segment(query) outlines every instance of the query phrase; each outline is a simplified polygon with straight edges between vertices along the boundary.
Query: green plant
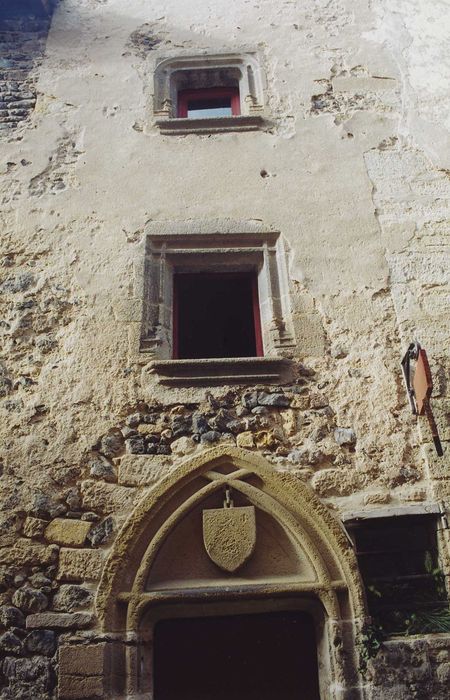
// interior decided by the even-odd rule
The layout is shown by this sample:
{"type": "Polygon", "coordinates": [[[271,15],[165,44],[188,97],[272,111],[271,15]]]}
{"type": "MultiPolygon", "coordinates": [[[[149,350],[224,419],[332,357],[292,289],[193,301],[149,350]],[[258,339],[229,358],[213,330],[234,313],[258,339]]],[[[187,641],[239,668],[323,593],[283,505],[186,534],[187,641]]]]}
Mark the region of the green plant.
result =
{"type": "Polygon", "coordinates": [[[440,633],[450,633],[450,610],[446,607],[437,607],[432,609],[419,611],[411,614],[406,621],[406,635],[415,634],[440,633]]]}
{"type": "Polygon", "coordinates": [[[450,631],[450,614],[444,575],[437,565],[436,557],[429,551],[423,552],[422,576],[407,576],[390,579],[380,579],[367,583],[368,602],[375,624],[382,628],[385,634],[424,634],[436,632],[446,633],[450,631]]]}
{"type": "Polygon", "coordinates": [[[366,673],[369,661],[377,656],[378,653],[386,636],[382,626],[377,624],[372,623],[364,626],[360,633],[357,645],[359,653],[359,671],[364,675],[366,673]]]}

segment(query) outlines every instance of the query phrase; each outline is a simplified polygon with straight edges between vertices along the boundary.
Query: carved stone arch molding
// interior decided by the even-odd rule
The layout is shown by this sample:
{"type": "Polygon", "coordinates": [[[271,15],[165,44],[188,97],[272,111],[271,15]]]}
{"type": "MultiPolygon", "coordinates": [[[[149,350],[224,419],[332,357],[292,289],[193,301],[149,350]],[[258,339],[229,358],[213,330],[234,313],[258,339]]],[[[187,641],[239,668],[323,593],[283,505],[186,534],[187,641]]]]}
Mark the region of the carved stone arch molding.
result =
{"type": "Polygon", "coordinates": [[[156,622],[165,617],[193,617],[208,614],[236,614],[240,611],[307,610],[315,621],[320,673],[321,698],[357,698],[361,694],[355,660],[355,635],[365,619],[365,599],[354,552],[341,525],[305,484],[288,473],[278,472],[261,456],[233,447],[213,448],[185,461],[147,492],[126,523],[116,541],[104,568],[96,600],[97,613],[104,632],[116,640],[113,667],[124,670],[111,677],[112,687],[109,697],[152,699],[152,631],[156,622]],[[233,500],[235,512],[256,513],[256,544],[240,567],[233,574],[221,568],[208,556],[202,535],[202,513],[220,513],[227,490],[233,500]]]}

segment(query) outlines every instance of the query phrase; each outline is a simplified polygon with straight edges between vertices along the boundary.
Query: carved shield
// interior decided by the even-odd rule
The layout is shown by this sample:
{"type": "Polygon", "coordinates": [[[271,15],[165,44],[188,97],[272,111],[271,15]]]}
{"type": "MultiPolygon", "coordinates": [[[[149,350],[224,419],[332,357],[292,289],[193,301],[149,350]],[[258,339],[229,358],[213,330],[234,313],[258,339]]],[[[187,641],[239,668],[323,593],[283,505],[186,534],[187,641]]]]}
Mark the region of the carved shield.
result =
{"type": "Polygon", "coordinates": [[[239,568],[250,558],[254,551],[256,542],[256,531],[255,510],[253,506],[203,510],[203,537],[206,550],[210,558],[217,566],[226,571],[233,573],[239,568]]]}

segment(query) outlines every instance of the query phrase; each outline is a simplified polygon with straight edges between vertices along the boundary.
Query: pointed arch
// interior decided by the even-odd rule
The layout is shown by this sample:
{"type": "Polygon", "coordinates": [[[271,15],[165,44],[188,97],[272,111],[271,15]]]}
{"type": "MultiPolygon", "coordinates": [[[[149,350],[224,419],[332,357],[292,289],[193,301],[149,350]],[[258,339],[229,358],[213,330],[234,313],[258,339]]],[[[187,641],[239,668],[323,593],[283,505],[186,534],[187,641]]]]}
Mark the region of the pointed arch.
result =
{"type": "MultiPolygon", "coordinates": [[[[222,446],[210,449],[184,461],[156,485],[147,491],[126,522],[114,544],[104,568],[97,595],[96,603],[99,619],[104,629],[110,631],[136,631],[141,617],[151,597],[151,593],[145,589],[145,582],[156,555],[178,523],[209,495],[228,484],[258,508],[274,518],[310,561],[314,574],[310,580],[298,585],[296,590],[312,594],[319,598],[330,619],[346,618],[361,619],[365,617],[365,599],[354,552],[341,525],[308,486],[287,472],[277,472],[261,455],[231,446],[222,446]],[[339,599],[346,597],[348,607],[344,615],[340,609],[339,599]]],[[[280,588],[288,592],[289,586],[280,583],[280,588]]]]}

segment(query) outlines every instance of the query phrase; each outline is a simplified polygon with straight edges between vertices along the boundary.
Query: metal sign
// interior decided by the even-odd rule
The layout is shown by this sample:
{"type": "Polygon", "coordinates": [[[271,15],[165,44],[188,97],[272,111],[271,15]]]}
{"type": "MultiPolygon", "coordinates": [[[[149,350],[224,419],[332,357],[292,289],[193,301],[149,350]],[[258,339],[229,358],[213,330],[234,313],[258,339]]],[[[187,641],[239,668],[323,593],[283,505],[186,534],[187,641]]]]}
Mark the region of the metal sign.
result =
{"type": "Polygon", "coordinates": [[[426,415],[426,408],[432,393],[433,387],[432,378],[427,356],[424,349],[419,349],[412,384],[413,384],[414,396],[418,415],[426,415]]]}
{"type": "Polygon", "coordinates": [[[432,376],[426,352],[417,341],[410,344],[406,353],[401,362],[404,379],[410,404],[413,414],[420,416],[426,415],[429,423],[433,441],[438,456],[443,456],[443,450],[434,416],[430,404],[430,400],[433,388],[432,376]],[[414,371],[412,370],[411,361],[415,362],[414,371]]]}

